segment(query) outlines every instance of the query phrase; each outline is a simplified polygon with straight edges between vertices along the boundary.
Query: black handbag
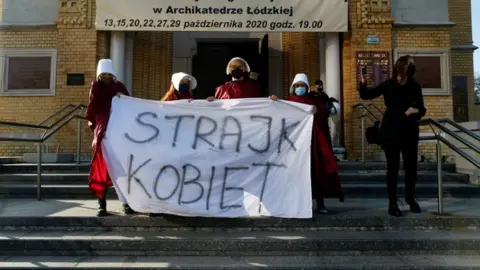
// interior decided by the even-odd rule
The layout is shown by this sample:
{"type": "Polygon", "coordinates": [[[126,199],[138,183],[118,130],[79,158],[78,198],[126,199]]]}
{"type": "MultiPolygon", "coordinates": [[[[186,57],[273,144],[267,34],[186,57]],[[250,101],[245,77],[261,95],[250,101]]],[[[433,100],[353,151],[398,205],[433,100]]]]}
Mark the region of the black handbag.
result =
{"type": "Polygon", "coordinates": [[[373,125],[373,126],[367,128],[365,132],[366,139],[369,144],[374,144],[381,145],[381,138],[380,131],[381,123],[380,121],[376,121],[373,125]]]}

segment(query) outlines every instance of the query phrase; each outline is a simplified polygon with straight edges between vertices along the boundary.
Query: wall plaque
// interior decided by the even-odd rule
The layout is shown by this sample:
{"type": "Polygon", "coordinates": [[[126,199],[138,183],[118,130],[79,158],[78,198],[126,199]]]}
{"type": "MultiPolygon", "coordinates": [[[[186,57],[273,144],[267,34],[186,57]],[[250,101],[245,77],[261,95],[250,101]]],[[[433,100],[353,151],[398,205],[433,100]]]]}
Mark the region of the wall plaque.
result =
{"type": "Polygon", "coordinates": [[[68,73],[67,76],[67,85],[72,86],[81,86],[85,85],[85,74],[83,73],[68,73]]]}
{"type": "Polygon", "coordinates": [[[441,56],[417,56],[413,56],[416,66],[416,73],[415,77],[420,84],[422,88],[427,88],[438,89],[442,88],[442,81],[441,60],[441,56]]]}
{"type": "Polygon", "coordinates": [[[390,53],[382,51],[361,51],[356,53],[357,77],[358,83],[360,80],[360,74],[362,69],[366,67],[366,74],[365,76],[367,83],[370,87],[378,85],[389,78],[390,78],[390,53]]]}
{"type": "Polygon", "coordinates": [[[453,90],[453,97],[454,121],[459,122],[465,122],[469,120],[468,117],[468,76],[452,76],[453,90]]]}

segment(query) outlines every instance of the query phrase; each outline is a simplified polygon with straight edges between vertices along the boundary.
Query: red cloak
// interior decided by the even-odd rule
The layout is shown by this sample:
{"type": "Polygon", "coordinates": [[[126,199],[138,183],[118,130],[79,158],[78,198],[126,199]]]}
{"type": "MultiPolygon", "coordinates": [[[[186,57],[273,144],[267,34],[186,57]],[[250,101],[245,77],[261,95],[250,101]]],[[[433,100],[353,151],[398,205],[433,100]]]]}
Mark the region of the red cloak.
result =
{"type": "Polygon", "coordinates": [[[193,97],[191,93],[190,92],[186,93],[182,93],[178,91],[174,91],[172,94],[168,95],[167,99],[164,101],[172,101],[186,99],[193,99],[193,97]]]}
{"type": "Polygon", "coordinates": [[[231,81],[224,84],[216,88],[215,99],[227,99],[248,98],[256,98],[261,97],[261,92],[260,88],[257,84],[252,82],[248,80],[240,80],[236,81],[231,81]]]}
{"type": "Polygon", "coordinates": [[[107,170],[107,166],[102,153],[102,141],[105,136],[110,114],[112,98],[118,93],[130,96],[124,84],[120,82],[112,82],[109,84],[105,84],[96,80],[97,81],[92,82],[90,93],[90,100],[85,117],[90,122],[89,125],[93,132],[94,137],[92,142],[93,154],[89,178],[89,187],[96,197],[103,198],[108,187],[112,186],[112,182],[107,170]]]}
{"type": "Polygon", "coordinates": [[[328,122],[328,116],[325,104],[321,99],[316,99],[310,96],[299,96],[291,94],[287,100],[316,106],[317,110],[314,116],[312,131],[311,158],[311,170],[312,192],[314,199],[321,197],[335,197],[342,201],[344,200],[344,197],[338,172],[338,166],[330,144],[328,140],[329,139],[328,122]]]}

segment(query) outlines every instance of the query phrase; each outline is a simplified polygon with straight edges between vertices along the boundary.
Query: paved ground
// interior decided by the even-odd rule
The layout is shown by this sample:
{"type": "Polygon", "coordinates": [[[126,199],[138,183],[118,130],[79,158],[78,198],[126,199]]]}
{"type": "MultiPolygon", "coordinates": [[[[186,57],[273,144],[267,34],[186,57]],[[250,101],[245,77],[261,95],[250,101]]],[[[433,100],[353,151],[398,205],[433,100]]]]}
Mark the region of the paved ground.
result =
{"type": "MultiPolygon", "coordinates": [[[[75,217],[81,217],[94,216],[96,213],[97,204],[96,200],[50,200],[38,201],[34,199],[0,199],[0,217],[41,217],[52,216],[75,217]]],[[[385,199],[347,199],[343,204],[337,200],[330,199],[325,201],[327,206],[331,211],[331,214],[354,216],[366,216],[375,215],[380,216],[387,215],[387,209],[388,201],[385,199]]],[[[480,217],[480,199],[464,199],[446,198],[444,201],[444,212],[456,216],[469,216],[480,217]]],[[[419,216],[431,215],[431,213],[437,212],[437,199],[427,199],[418,201],[425,212],[419,216]]],[[[108,202],[108,208],[111,213],[121,215],[121,202],[114,200],[108,202]]],[[[408,206],[405,204],[400,207],[406,210],[408,206]]]]}
{"type": "Polygon", "coordinates": [[[288,267],[307,267],[327,269],[361,269],[358,267],[365,267],[383,269],[391,269],[394,267],[410,267],[430,269],[463,269],[463,270],[480,265],[480,256],[340,256],[296,257],[292,256],[286,257],[214,257],[210,256],[206,257],[191,256],[187,257],[138,257],[134,256],[122,257],[26,257],[4,258],[0,257],[0,268],[7,268],[23,267],[42,268],[55,268],[59,267],[88,268],[94,269],[111,268],[124,269],[128,267],[167,269],[183,268],[198,269],[213,267],[220,270],[220,267],[228,267],[232,269],[256,267],[260,268],[273,267],[283,267],[283,269],[288,269],[288,267]],[[426,268],[433,265],[438,267],[434,268],[426,268]]]}

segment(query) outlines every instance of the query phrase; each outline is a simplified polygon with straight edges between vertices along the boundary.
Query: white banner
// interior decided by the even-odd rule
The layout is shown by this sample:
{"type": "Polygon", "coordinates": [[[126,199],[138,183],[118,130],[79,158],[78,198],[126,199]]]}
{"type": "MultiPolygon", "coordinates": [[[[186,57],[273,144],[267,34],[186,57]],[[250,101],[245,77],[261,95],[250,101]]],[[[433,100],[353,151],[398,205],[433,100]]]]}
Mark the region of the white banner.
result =
{"type": "Polygon", "coordinates": [[[103,145],[104,155],[119,198],[136,211],[143,213],[165,213],[186,216],[227,217],[242,217],[271,216],[287,218],[310,218],[312,214],[310,163],[310,150],[313,115],[309,113],[311,106],[285,101],[272,101],[265,98],[253,99],[227,100],[208,102],[204,100],[164,102],[151,101],[122,96],[113,98],[112,111],[103,145]]]}
{"type": "Polygon", "coordinates": [[[96,0],[96,30],[123,31],[208,31],[231,32],[348,32],[348,0],[342,0],[159,0],[96,0]]]}

